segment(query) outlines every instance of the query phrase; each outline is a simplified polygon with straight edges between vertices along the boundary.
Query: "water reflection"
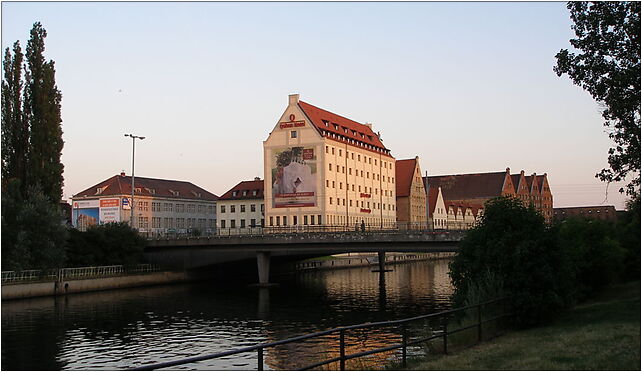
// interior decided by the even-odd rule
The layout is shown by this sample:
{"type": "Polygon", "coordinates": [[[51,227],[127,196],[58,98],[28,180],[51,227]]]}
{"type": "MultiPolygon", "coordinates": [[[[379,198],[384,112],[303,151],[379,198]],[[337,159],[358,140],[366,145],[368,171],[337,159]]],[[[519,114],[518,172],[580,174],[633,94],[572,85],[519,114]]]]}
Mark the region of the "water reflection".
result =
{"type": "MultiPolygon", "coordinates": [[[[449,306],[448,299],[452,289],[447,276],[447,261],[424,262],[391,266],[394,271],[383,274],[369,272],[371,268],[359,268],[330,271],[313,271],[274,278],[281,286],[265,289],[249,288],[246,282],[206,282],[191,284],[153,287],[70,295],[65,297],[2,302],[2,367],[6,370],[115,369],[221,351],[263,342],[268,342],[345,325],[408,317],[443,309],[449,306]]],[[[338,334],[303,343],[286,345],[266,352],[264,367],[274,369],[293,369],[304,361],[314,361],[314,357],[328,358],[338,355],[338,334]]],[[[360,351],[365,344],[369,349],[398,338],[398,330],[378,329],[347,335],[348,353],[360,351]]],[[[256,354],[244,354],[221,360],[208,361],[179,367],[183,369],[256,369],[256,354]]]]}

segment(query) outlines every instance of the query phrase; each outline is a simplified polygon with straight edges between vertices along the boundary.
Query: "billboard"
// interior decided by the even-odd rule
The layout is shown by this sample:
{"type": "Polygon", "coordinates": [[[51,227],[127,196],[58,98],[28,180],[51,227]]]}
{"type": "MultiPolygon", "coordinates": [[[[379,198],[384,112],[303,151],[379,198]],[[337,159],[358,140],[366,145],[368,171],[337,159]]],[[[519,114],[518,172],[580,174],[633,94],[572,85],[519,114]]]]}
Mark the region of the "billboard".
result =
{"type": "Polygon", "coordinates": [[[111,198],[109,199],[100,199],[100,211],[99,215],[101,224],[106,223],[116,222],[120,222],[120,198],[111,198]]]}
{"type": "Polygon", "coordinates": [[[73,226],[81,230],[85,230],[85,229],[90,226],[99,224],[99,200],[81,200],[79,201],[73,201],[72,208],[72,222],[73,226]]]}
{"type": "Polygon", "coordinates": [[[317,160],[314,147],[286,147],[273,150],[270,164],[271,168],[272,195],[273,205],[274,208],[302,207],[316,207],[317,169],[317,160]]]}

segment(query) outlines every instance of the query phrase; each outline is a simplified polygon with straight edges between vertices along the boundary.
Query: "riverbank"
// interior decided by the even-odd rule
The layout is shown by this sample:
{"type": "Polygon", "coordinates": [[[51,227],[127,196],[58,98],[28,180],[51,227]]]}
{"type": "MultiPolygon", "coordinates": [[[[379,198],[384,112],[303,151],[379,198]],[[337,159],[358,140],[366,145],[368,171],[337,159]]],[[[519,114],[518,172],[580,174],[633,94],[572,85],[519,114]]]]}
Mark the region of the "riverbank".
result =
{"type": "Polygon", "coordinates": [[[503,336],[482,343],[471,348],[461,350],[448,355],[438,355],[422,361],[415,361],[409,365],[409,370],[640,370],[641,365],[640,358],[640,281],[610,287],[588,302],[581,304],[564,314],[551,324],[536,328],[511,332],[503,336]]]}
{"type": "MultiPolygon", "coordinates": [[[[378,266],[378,259],[377,254],[357,253],[355,254],[345,254],[334,256],[328,256],[318,259],[311,259],[298,262],[294,264],[295,271],[338,269],[345,268],[371,266],[378,266]]],[[[451,252],[439,252],[435,253],[386,253],[386,265],[391,265],[418,261],[429,260],[448,259],[453,257],[455,253],[451,252]]]]}

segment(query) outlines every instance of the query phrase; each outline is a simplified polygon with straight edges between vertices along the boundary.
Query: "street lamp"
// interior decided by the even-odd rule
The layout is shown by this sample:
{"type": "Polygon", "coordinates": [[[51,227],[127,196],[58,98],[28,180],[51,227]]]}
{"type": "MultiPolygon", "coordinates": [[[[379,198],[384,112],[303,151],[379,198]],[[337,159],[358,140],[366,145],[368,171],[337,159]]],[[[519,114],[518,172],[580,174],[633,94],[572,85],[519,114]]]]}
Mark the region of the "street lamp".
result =
{"type": "Polygon", "coordinates": [[[135,140],[138,139],[142,140],[146,138],[143,136],[138,136],[131,134],[125,134],[124,137],[132,137],[132,174],[131,187],[132,185],[131,193],[131,197],[130,208],[131,212],[130,221],[130,226],[134,229],[134,188],[135,190],[134,183],[135,180],[134,175],[134,170],[135,148],[135,140]]]}

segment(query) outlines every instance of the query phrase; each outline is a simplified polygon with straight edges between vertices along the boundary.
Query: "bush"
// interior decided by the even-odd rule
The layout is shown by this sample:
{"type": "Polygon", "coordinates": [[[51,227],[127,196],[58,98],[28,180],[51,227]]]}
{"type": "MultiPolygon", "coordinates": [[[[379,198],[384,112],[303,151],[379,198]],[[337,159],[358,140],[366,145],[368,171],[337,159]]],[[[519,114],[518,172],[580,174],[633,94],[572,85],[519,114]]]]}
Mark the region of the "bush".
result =
{"type": "Polygon", "coordinates": [[[568,250],[574,266],[574,272],[580,297],[585,298],[592,294],[598,289],[619,281],[623,272],[626,252],[621,246],[617,236],[615,223],[608,221],[578,218],[570,218],[557,225],[558,245],[561,249],[568,250]]]}
{"type": "Polygon", "coordinates": [[[116,265],[133,266],[143,261],[143,251],[145,244],[145,240],[139,236],[136,230],[131,228],[127,223],[121,222],[93,226],[89,228],[84,232],[73,230],[67,245],[68,262],[68,266],[95,266],[116,265]]]}
{"type": "Polygon", "coordinates": [[[469,231],[461,242],[459,251],[450,265],[450,275],[455,288],[453,299],[456,306],[492,298],[481,298],[502,295],[511,297],[512,309],[516,314],[515,320],[518,325],[530,325],[537,324],[551,317],[562,309],[573,303],[576,290],[574,284],[573,270],[569,256],[565,250],[558,249],[554,232],[546,226],[544,219],[532,206],[526,208],[519,199],[502,197],[488,201],[485,206],[484,215],[478,225],[469,231]],[[476,294],[474,299],[469,299],[472,293],[476,294]]]}
{"type": "Polygon", "coordinates": [[[622,217],[620,221],[618,221],[617,232],[621,246],[625,252],[625,264],[623,272],[622,279],[627,280],[640,280],[640,260],[641,238],[640,234],[641,228],[641,220],[640,198],[638,192],[638,196],[627,203],[627,210],[622,217]]]}

